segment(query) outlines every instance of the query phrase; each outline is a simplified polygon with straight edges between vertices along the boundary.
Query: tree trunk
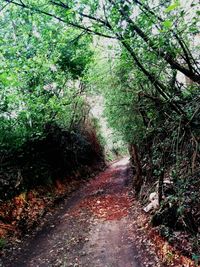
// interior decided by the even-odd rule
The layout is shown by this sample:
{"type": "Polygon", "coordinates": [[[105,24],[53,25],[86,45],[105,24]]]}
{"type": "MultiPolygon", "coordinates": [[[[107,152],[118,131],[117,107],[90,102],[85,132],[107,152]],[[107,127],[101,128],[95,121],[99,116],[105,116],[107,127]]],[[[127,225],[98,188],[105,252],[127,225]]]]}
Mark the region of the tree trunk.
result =
{"type": "Polygon", "coordinates": [[[164,175],[164,171],[162,171],[160,177],[159,176],[158,187],[158,198],[159,206],[161,204],[163,196],[163,189],[164,175]]]}
{"type": "Polygon", "coordinates": [[[135,170],[135,174],[133,184],[136,194],[137,195],[139,194],[142,184],[143,184],[142,171],[141,165],[138,152],[138,148],[136,144],[130,144],[129,149],[129,153],[130,151],[131,158],[133,162],[135,170]]]}

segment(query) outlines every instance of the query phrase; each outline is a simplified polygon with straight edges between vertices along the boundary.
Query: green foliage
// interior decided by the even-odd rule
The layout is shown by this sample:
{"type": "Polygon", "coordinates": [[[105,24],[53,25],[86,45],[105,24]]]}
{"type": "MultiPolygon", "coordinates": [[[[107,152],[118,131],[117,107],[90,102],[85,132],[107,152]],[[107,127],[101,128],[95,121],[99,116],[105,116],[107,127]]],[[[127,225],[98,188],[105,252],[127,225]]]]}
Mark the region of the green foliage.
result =
{"type": "Polygon", "coordinates": [[[170,12],[178,8],[180,5],[179,1],[175,1],[174,3],[168,6],[165,10],[165,12],[170,12]]]}
{"type": "MultiPolygon", "coordinates": [[[[137,72],[132,66],[128,57],[126,53],[123,52],[118,60],[113,63],[108,59],[100,59],[100,55],[96,54],[96,59],[94,65],[91,65],[91,68],[88,74],[88,82],[91,88],[91,91],[101,92],[104,96],[105,100],[105,114],[107,117],[110,126],[116,130],[126,143],[137,142],[138,144],[141,143],[146,133],[146,129],[144,126],[139,110],[140,106],[138,104],[138,95],[141,89],[139,84],[142,77],[137,72]],[[135,75],[138,75],[136,79],[135,80],[135,75]]],[[[118,50],[117,46],[112,48],[117,50],[118,50]]]]}
{"type": "Polygon", "coordinates": [[[69,71],[74,79],[78,78],[83,76],[86,66],[88,65],[91,60],[92,54],[92,52],[89,46],[89,44],[91,40],[88,36],[84,38],[84,41],[82,36],[79,36],[78,38],[63,45],[63,46],[60,51],[60,56],[58,61],[58,65],[59,65],[62,71],[69,71]],[[85,41],[88,40],[88,42],[85,41]]]}
{"type": "Polygon", "coordinates": [[[199,261],[200,259],[200,255],[194,254],[193,253],[192,258],[197,266],[198,266],[199,261]]]}
{"type": "Polygon", "coordinates": [[[0,238],[0,250],[4,248],[6,245],[6,240],[4,238],[0,238]]]}
{"type": "Polygon", "coordinates": [[[0,98],[0,141],[1,147],[6,149],[10,148],[19,147],[28,140],[33,137],[41,138],[42,137],[45,124],[49,122],[56,122],[64,127],[69,128],[76,117],[76,121],[80,121],[85,109],[85,105],[81,95],[80,88],[81,82],[77,80],[82,76],[84,71],[92,56],[90,45],[91,39],[84,35],[80,35],[80,31],[72,31],[66,27],[60,28],[58,22],[48,17],[42,17],[27,10],[21,12],[14,6],[4,10],[0,18],[0,22],[2,26],[2,30],[0,34],[0,53],[2,61],[0,71],[0,85],[1,89],[0,98]]]}

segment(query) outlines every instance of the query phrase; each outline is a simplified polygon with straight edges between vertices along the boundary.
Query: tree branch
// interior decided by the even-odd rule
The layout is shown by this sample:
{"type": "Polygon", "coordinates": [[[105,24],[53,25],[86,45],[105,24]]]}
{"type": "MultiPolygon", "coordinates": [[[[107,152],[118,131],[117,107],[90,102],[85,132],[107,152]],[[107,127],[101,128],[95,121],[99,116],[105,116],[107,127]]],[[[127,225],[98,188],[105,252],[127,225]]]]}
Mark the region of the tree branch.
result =
{"type": "MultiPolygon", "coordinates": [[[[139,28],[123,9],[118,8],[118,10],[119,12],[126,21],[131,26],[132,30],[138,34],[158,56],[166,60],[166,62],[172,66],[173,68],[178,70],[184,74],[191,79],[191,80],[200,84],[200,75],[198,75],[193,72],[182,66],[176,61],[174,59],[172,55],[168,52],[163,51],[139,28]]],[[[108,0],[112,5],[116,7],[116,5],[114,1],[112,0],[108,0]]]]}
{"type": "Polygon", "coordinates": [[[11,3],[9,2],[5,4],[0,10],[0,12],[4,10],[2,9],[4,9],[11,3]]]}
{"type": "MultiPolygon", "coordinates": [[[[179,44],[183,51],[184,55],[184,59],[188,65],[189,69],[192,71],[196,71],[193,67],[190,61],[190,57],[195,65],[196,65],[196,63],[193,57],[184,41],[180,38],[176,32],[173,31],[175,30],[170,30],[173,34],[174,36],[177,40],[179,44]]],[[[138,0],[133,0],[135,3],[139,5],[142,12],[144,12],[141,8],[141,7],[145,10],[150,14],[161,22],[164,22],[164,19],[163,19],[159,16],[154,13],[148,6],[138,0]]],[[[132,3],[128,0],[126,1],[130,4],[132,3]]]]}
{"type": "Polygon", "coordinates": [[[165,92],[167,92],[167,88],[161,83],[157,79],[154,75],[147,70],[145,68],[142,64],[137,57],[137,56],[129,45],[127,44],[126,39],[119,35],[118,34],[118,39],[120,40],[122,44],[130,54],[138,67],[145,75],[156,89],[159,94],[166,100],[170,103],[170,105],[175,112],[180,115],[183,115],[187,120],[187,118],[184,111],[182,109],[177,103],[174,103],[170,101],[170,96],[165,92]]]}
{"type": "Polygon", "coordinates": [[[28,9],[39,13],[45,15],[52,17],[56,19],[61,22],[65,23],[70,26],[78,29],[85,30],[87,33],[100,36],[103,37],[112,39],[116,39],[116,37],[115,36],[111,36],[97,31],[92,30],[88,27],[86,27],[82,25],[72,22],[63,19],[53,14],[36,8],[29,6],[28,6],[23,3],[15,2],[16,1],[3,0],[6,2],[11,3],[17,6],[19,6],[25,9],[28,9]]]}
{"type": "MultiPolygon", "coordinates": [[[[105,26],[109,28],[110,30],[110,26],[108,22],[101,19],[88,14],[87,14],[80,12],[76,12],[81,16],[97,22],[100,23],[105,26]]],[[[59,3],[52,0],[50,2],[55,5],[61,7],[65,9],[70,9],[70,7],[66,4],[65,4],[62,2],[59,3]]]]}

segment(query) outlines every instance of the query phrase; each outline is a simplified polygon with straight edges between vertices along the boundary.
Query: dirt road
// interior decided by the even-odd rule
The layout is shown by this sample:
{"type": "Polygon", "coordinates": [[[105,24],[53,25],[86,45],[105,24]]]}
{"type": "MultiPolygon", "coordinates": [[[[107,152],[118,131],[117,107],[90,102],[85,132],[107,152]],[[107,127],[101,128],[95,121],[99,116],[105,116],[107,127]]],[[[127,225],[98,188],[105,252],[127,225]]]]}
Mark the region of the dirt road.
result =
{"type": "Polygon", "coordinates": [[[3,260],[3,266],[18,267],[34,267],[38,266],[47,267],[61,266],[104,267],[123,267],[160,266],[148,240],[144,241],[138,232],[138,227],[135,223],[135,215],[134,199],[131,191],[131,187],[128,163],[128,159],[126,158],[115,163],[72,195],[70,199],[63,203],[55,213],[47,216],[45,226],[35,235],[30,237],[17,248],[10,253],[10,257],[3,260]]]}

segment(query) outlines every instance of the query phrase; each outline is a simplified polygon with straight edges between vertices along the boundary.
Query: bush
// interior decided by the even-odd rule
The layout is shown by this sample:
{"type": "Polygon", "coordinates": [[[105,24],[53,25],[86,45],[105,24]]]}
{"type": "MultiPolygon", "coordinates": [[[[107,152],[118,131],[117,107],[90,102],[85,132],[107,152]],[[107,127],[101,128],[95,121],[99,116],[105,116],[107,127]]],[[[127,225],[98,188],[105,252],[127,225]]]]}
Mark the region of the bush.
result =
{"type": "Polygon", "coordinates": [[[3,164],[0,171],[0,199],[6,199],[24,190],[32,188],[39,185],[44,185],[53,183],[57,178],[62,179],[74,174],[77,171],[104,161],[103,149],[99,143],[95,133],[95,129],[91,128],[85,128],[83,131],[84,126],[77,127],[70,131],[63,129],[56,124],[48,124],[45,128],[43,136],[40,138],[33,138],[26,142],[16,151],[8,153],[4,160],[3,164]]]}

